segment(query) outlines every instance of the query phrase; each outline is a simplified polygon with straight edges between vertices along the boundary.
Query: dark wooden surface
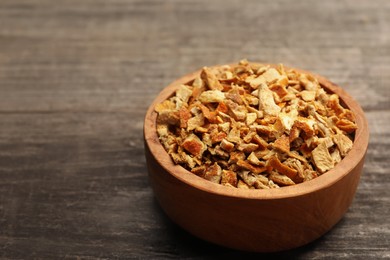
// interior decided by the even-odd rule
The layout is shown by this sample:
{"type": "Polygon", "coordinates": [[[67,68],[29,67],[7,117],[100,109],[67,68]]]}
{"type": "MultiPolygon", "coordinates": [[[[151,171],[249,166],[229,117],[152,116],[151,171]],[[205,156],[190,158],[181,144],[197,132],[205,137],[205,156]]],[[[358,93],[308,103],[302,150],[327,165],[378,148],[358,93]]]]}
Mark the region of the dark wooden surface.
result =
{"type": "Polygon", "coordinates": [[[230,250],[207,243],[191,236],[170,221],[156,203],[147,179],[142,136],[143,118],[148,106],[163,87],[176,78],[203,66],[237,61],[244,58],[254,61],[280,63],[313,71],[323,75],[342,86],[361,104],[369,121],[371,136],[363,175],[353,204],[343,219],[326,235],[307,246],[276,255],[291,258],[344,258],[367,259],[390,258],[390,132],[390,1],[218,1],[198,0],[180,1],[75,0],[63,1],[41,0],[1,0],[0,5],[0,258],[28,259],[33,258],[211,258],[231,256],[276,256],[249,254],[230,250]]]}

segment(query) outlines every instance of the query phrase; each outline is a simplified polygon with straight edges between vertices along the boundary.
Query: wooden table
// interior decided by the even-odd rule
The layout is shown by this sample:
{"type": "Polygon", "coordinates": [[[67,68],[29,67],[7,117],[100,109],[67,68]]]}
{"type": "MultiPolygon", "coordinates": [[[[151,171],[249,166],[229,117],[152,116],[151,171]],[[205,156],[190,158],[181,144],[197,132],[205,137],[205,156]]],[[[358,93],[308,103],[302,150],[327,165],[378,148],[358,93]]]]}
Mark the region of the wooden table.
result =
{"type": "Polygon", "coordinates": [[[213,1],[201,0],[177,1],[85,0],[54,1],[48,0],[1,0],[0,5],[0,258],[54,258],[209,258],[233,256],[262,256],[233,251],[204,242],[186,233],[166,217],[155,200],[147,178],[142,137],[143,118],[148,106],[163,87],[176,78],[203,66],[237,61],[243,58],[250,60],[284,64],[310,70],[323,75],[342,86],[361,104],[369,121],[371,137],[363,175],[353,204],[343,219],[325,236],[302,248],[276,254],[278,256],[306,258],[340,258],[345,257],[367,259],[390,258],[390,173],[390,1],[385,1],[303,1],[213,1]]]}

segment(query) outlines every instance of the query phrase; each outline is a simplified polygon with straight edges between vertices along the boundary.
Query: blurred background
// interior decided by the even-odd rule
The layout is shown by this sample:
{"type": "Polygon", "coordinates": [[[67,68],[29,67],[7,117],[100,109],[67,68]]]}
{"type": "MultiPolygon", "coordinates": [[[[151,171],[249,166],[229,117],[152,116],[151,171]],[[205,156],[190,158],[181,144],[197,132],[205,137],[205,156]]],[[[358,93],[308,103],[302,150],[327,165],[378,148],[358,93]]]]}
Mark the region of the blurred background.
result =
{"type": "Polygon", "coordinates": [[[248,255],[212,245],[194,238],[168,220],[155,201],[148,182],[143,149],[143,118],[149,105],[160,91],[176,78],[205,66],[236,62],[242,59],[267,63],[279,63],[316,72],[340,85],[361,104],[369,121],[371,136],[364,173],[354,202],[344,218],[330,233],[306,247],[282,253],[277,256],[308,258],[342,257],[369,258],[390,257],[389,203],[390,199],[389,184],[390,58],[390,1],[382,0],[304,1],[272,0],[267,1],[153,0],[73,0],[61,1],[39,0],[1,0],[0,5],[0,258],[57,258],[61,257],[112,258],[204,258],[248,255]]]}

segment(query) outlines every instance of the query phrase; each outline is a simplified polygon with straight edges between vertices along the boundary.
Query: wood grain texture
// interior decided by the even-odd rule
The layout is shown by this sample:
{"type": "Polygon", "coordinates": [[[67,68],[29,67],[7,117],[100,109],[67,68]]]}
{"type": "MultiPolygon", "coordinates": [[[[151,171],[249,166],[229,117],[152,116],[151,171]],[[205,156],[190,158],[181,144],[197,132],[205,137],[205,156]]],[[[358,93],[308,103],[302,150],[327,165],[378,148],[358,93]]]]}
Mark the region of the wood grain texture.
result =
{"type": "Polygon", "coordinates": [[[363,107],[369,122],[370,142],[363,173],[354,202],[344,218],[326,235],[305,247],[277,254],[289,258],[344,258],[367,259],[390,258],[390,207],[389,173],[390,141],[390,2],[385,0],[303,1],[231,1],[85,0],[81,1],[21,0],[2,0],[0,4],[0,258],[177,258],[210,258],[232,256],[259,256],[225,249],[199,240],[174,225],[164,214],[155,201],[148,181],[142,137],[143,119],[147,108],[162,88],[178,77],[206,65],[233,62],[245,57],[250,60],[284,64],[309,70],[325,76],[345,88],[363,107]]]}

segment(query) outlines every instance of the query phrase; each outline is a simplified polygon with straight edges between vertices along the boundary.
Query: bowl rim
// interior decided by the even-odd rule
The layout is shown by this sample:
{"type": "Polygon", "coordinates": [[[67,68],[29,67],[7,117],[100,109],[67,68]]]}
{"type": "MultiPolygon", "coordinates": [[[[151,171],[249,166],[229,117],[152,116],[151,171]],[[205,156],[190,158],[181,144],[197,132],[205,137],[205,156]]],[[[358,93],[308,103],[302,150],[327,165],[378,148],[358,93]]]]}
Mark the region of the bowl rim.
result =
{"type": "MultiPolygon", "coordinates": [[[[237,198],[270,200],[288,198],[300,196],[316,191],[328,188],[346,176],[363,160],[368,147],[369,135],[368,124],[363,111],[359,104],[345,91],[339,86],[322,76],[305,70],[285,66],[285,69],[294,69],[296,72],[309,74],[315,77],[323,88],[329,93],[333,93],[337,94],[342,102],[354,113],[357,127],[352,148],[346,156],[332,169],[314,179],[294,185],[271,189],[241,189],[225,186],[211,182],[196,175],[187,170],[183,167],[175,164],[165,150],[158,137],[156,129],[156,123],[157,113],[153,110],[157,104],[162,102],[174,94],[175,90],[182,84],[188,83],[196,77],[200,73],[201,69],[183,76],[172,82],[159,93],[147,110],[144,123],[144,140],[149,149],[151,154],[160,166],[164,168],[167,173],[187,185],[204,192],[216,195],[237,198]]],[[[269,65],[272,67],[277,67],[275,64],[259,63],[263,65],[269,65]]],[[[212,67],[224,66],[222,65],[209,66],[212,67]]],[[[225,64],[227,65],[236,66],[236,64],[225,64]]],[[[257,62],[251,62],[252,64],[257,62]]]]}

